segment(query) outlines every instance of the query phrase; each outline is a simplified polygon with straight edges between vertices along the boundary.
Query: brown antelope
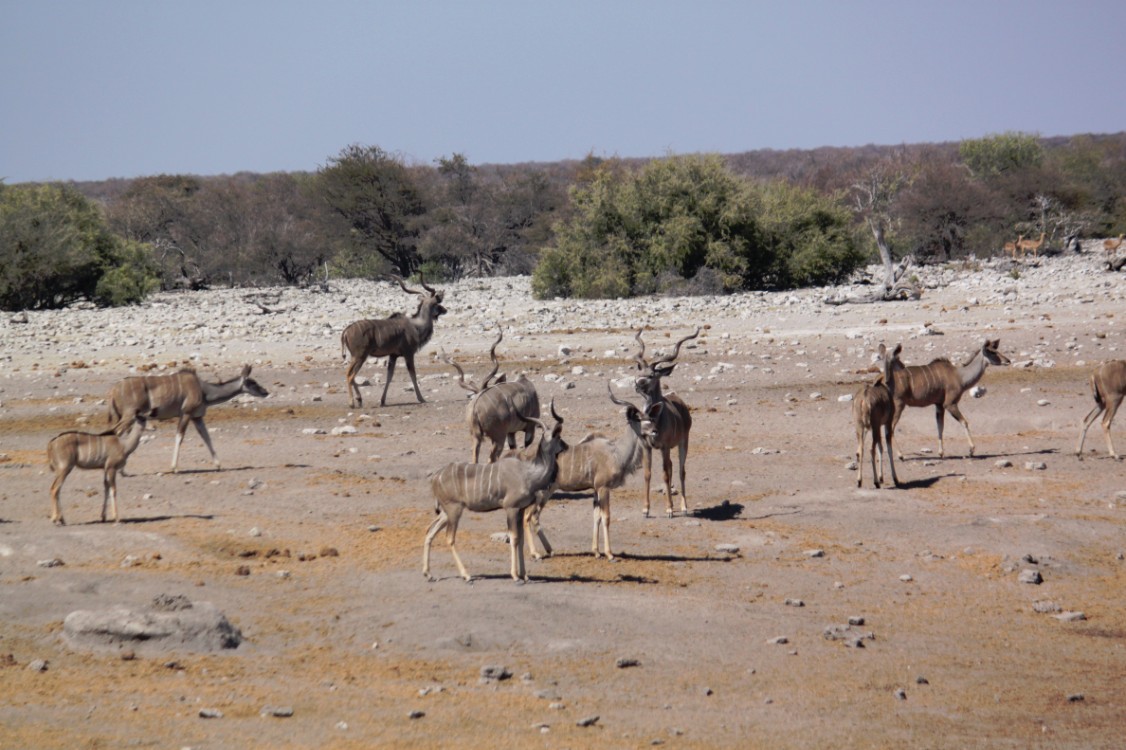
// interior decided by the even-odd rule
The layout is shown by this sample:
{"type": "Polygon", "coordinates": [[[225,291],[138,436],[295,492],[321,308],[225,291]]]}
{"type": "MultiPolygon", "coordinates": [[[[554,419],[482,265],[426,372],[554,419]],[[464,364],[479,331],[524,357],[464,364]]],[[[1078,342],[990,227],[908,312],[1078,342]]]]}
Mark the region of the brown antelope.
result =
{"type": "MultiPolygon", "coordinates": [[[[899,367],[895,369],[893,432],[906,406],[918,407],[935,406],[940,458],[944,456],[943,431],[945,413],[949,412],[964,427],[969,445],[969,456],[973,456],[975,448],[968,423],[960,411],[958,403],[964,392],[976,385],[983,375],[987,365],[1008,365],[1011,361],[999,351],[999,339],[986,341],[965,363],[957,367],[945,358],[938,358],[928,364],[899,367]]],[[[899,450],[898,457],[902,460],[904,455],[899,450]]]]}
{"type": "Polygon", "coordinates": [[[556,457],[565,447],[561,434],[563,419],[556,411],[552,402],[550,411],[557,422],[550,432],[541,420],[532,420],[544,430],[534,458],[526,460],[518,455],[505,456],[493,464],[452,463],[429,475],[431,489],[436,501],[437,518],[431,523],[425,536],[423,556],[423,575],[430,580],[430,550],[433,539],[441,530],[446,529],[446,539],[460,574],[467,582],[472,580],[455,548],[456,533],[463,511],[488,512],[502,509],[506,512],[508,534],[511,547],[511,575],[514,580],[523,581],[527,579],[524,561],[524,510],[536,502],[537,495],[554,481],[557,471],[556,457]]]}
{"type": "Polygon", "coordinates": [[[856,458],[857,464],[857,488],[862,487],[863,465],[863,449],[866,432],[871,431],[871,442],[870,455],[874,485],[878,489],[883,481],[883,459],[886,454],[894,487],[899,485],[894,465],[893,453],[894,415],[894,370],[903,367],[899,359],[902,348],[900,343],[889,355],[884,344],[880,343],[879,352],[883,362],[883,376],[874,383],[865,386],[855,394],[852,410],[857,440],[856,458]],[[877,472],[877,449],[879,453],[879,468],[877,472]]]}
{"type": "Polygon", "coordinates": [[[1115,255],[1123,243],[1124,238],[1126,235],[1121,234],[1115,239],[1108,239],[1104,240],[1103,245],[1104,253],[1108,256],[1115,255]]]}
{"type": "Polygon", "coordinates": [[[610,491],[619,487],[639,468],[645,448],[655,437],[653,423],[636,406],[615,396],[608,382],[610,401],[625,408],[626,428],[618,437],[612,438],[596,433],[589,434],[576,444],[568,445],[557,457],[558,472],[555,483],[541,494],[535,505],[526,510],[527,540],[534,557],[542,557],[534,547],[537,537],[543,545],[546,556],[550,556],[552,549],[538,523],[544,506],[554,491],[575,492],[594,491],[592,544],[591,548],[595,557],[599,556],[599,530],[601,526],[604,553],[608,560],[613,560],[610,539],[610,491]]]}
{"type": "Polygon", "coordinates": [[[394,277],[405,292],[421,296],[419,306],[414,316],[409,318],[399,313],[380,319],[365,319],[352,322],[344,330],[341,337],[342,358],[353,357],[346,370],[346,383],[352,408],[363,407],[362,393],[355,381],[357,374],[369,357],[388,356],[386,378],[379,406],[384,406],[398,357],[404,359],[419,403],[425,402],[418,386],[414,360],[415,355],[431,338],[435,321],[448,310],[442,305],[443,293],[432,288],[419,278],[426,293],[408,288],[400,277],[394,277]]]}
{"type": "Polygon", "coordinates": [[[1113,360],[1100,365],[1091,375],[1090,384],[1096,405],[1084,420],[1076,454],[1081,457],[1085,438],[1088,429],[1099,415],[1104,412],[1102,424],[1109,454],[1115,459],[1119,458],[1112,441],[1110,426],[1126,392],[1126,360],[1113,360]]]}
{"type": "Polygon", "coordinates": [[[1018,247],[1023,258],[1027,253],[1031,252],[1034,258],[1038,257],[1038,253],[1044,244],[1046,233],[1042,231],[1039,240],[1028,240],[1022,239],[1018,241],[1018,247]]]}
{"type": "Polygon", "coordinates": [[[489,351],[494,368],[482,381],[480,386],[466,381],[464,371],[455,361],[443,354],[442,359],[458,371],[460,386],[474,394],[467,406],[466,419],[473,442],[473,461],[478,463],[481,445],[486,438],[492,443],[489,462],[495,462],[502,452],[506,439],[510,448],[515,448],[515,433],[524,432],[524,447],[529,446],[534,438],[535,423],[525,418],[539,419],[540,415],[540,405],[534,385],[522,374],[513,382],[506,382],[504,375],[490,384],[499,367],[494,351],[504,336],[501,332],[489,351]]]}
{"type": "Polygon", "coordinates": [[[1020,244],[1023,239],[1023,235],[1018,235],[1017,241],[1012,241],[1004,243],[1003,250],[1015,261],[1020,244]]]}
{"type": "Polygon", "coordinates": [[[209,451],[216,470],[220,470],[220,463],[212,444],[204,419],[208,407],[223,403],[243,394],[259,397],[267,397],[269,392],[250,377],[251,365],[244,365],[239,376],[227,381],[212,383],[201,380],[193,369],[183,369],[173,374],[154,376],[138,376],[126,378],[113,386],[108,397],[110,422],[117,422],[140,413],[156,420],[178,419],[172,462],[172,472],[177,472],[179,451],[189,423],[193,423],[209,451]]]}
{"type": "Polygon", "coordinates": [[[671,485],[672,463],[670,452],[674,446],[678,449],[680,487],[682,512],[688,513],[688,502],[685,490],[685,465],[692,422],[689,406],[675,393],[663,394],[661,379],[672,373],[681,345],[686,341],[696,338],[700,331],[698,327],[695,332],[677,341],[672,353],[650,362],[644,359],[645,348],[640,329],[634,337],[641,347],[635,359],[639,370],[646,373],[635,381],[635,390],[645,398],[644,413],[653,423],[655,434],[652,440],[646,444],[643,453],[645,489],[645,517],[649,517],[652,464],[652,449],[657,448],[662,455],[667,503],[667,517],[674,514],[671,485]]]}
{"type": "Polygon", "coordinates": [[[48,465],[56,475],[50,489],[51,509],[50,520],[57,525],[65,525],[59,501],[59,493],[66,478],[75,467],[85,469],[103,469],[103,503],[100,521],[106,522],[108,503],[114,523],[119,521],[116,502],[116,475],[125,465],[128,458],[137,447],[146,424],[145,417],[136,413],[127,420],[122,420],[113,429],[100,433],[73,431],[64,432],[52,439],[47,446],[48,465]]]}

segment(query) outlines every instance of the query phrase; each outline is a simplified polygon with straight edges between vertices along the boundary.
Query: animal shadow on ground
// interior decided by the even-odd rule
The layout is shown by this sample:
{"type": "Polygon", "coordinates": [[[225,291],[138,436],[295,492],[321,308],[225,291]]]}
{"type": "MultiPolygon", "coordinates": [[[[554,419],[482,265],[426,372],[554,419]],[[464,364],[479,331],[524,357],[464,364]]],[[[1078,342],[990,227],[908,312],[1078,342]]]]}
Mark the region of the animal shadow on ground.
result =
{"type": "MultiPolygon", "coordinates": [[[[166,515],[126,518],[124,517],[120,518],[119,523],[124,524],[142,524],[185,519],[214,520],[215,516],[211,514],[182,514],[178,515],[166,515]]],[[[94,520],[67,525],[86,526],[92,526],[105,525],[108,523],[98,520],[94,520]]]]}
{"type": "Polygon", "coordinates": [[[734,503],[724,500],[719,505],[703,508],[696,508],[689,514],[693,517],[713,521],[727,521],[735,519],[741,514],[744,509],[744,505],[738,503],[734,503]]]}
{"type": "MultiPolygon", "coordinates": [[[[930,488],[935,485],[942,479],[963,476],[962,474],[952,472],[942,475],[929,477],[908,481],[901,481],[897,488],[905,490],[930,488]]],[[[890,489],[894,489],[893,485],[886,485],[890,489]]]]}

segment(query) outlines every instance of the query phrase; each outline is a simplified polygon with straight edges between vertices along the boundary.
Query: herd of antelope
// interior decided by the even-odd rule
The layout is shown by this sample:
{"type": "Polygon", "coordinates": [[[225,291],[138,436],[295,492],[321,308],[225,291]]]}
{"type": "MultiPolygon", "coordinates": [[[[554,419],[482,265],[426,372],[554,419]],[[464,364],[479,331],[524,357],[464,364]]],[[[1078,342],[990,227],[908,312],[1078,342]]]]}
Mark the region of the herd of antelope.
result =
{"type": "MultiPolygon", "coordinates": [[[[504,337],[500,333],[488,352],[493,368],[478,384],[468,381],[461,365],[443,353],[441,359],[457,371],[459,385],[471,393],[465,416],[472,443],[472,462],[453,462],[428,474],[436,515],[425,534],[422,572],[430,579],[430,551],[433,539],[442,529],[461,577],[472,581],[454,546],[461,513],[505,510],[511,553],[511,576],[525,581],[524,544],[537,559],[553,551],[539,524],[544,505],[554,492],[593,492],[592,553],[613,560],[610,536],[610,493],[643,466],[646,518],[649,514],[653,450],[661,454],[668,517],[674,514],[671,451],[677,449],[681,513],[690,513],[686,487],[686,464],[692,420],[691,409],[678,395],[665,391],[664,382],[673,372],[682,345],[698,336],[701,328],[675,342],[671,353],[648,360],[641,330],[634,337],[639,349],[633,359],[639,374],[633,385],[642,402],[637,405],[615,394],[612,383],[607,383],[609,401],[621,410],[625,423],[616,437],[593,433],[570,445],[562,436],[563,419],[551,401],[552,427],[542,420],[539,397],[532,382],[522,375],[510,382],[500,371],[495,349],[504,337]],[[490,442],[488,463],[478,463],[484,441],[490,442]],[[524,433],[523,448],[516,446],[516,434],[524,433]],[[542,435],[533,449],[537,429],[542,435]]],[[[110,430],[98,433],[67,431],[49,441],[47,455],[54,478],[50,491],[52,522],[64,525],[58,492],[74,467],[104,470],[103,522],[108,506],[113,520],[118,521],[115,479],[139,444],[148,420],[178,420],[171,467],[176,473],[180,448],[189,422],[194,424],[218,471],[220,465],[204,421],[207,408],[243,395],[267,397],[267,390],[251,378],[248,364],[236,379],[214,383],[204,381],[190,368],[169,375],[128,377],[114,385],[108,397],[110,430]]],[[[893,432],[906,407],[934,406],[940,457],[944,457],[943,428],[947,411],[964,426],[971,456],[975,449],[969,426],[958,405],[962,395],[980,381],[988,365],[1009,365],[996,340],[986,340],[962,366],[940,357],[925,365],[903,365],[901,344],[891,352],[882,343],[878,350],[883,363],[878,378],[855,393],[852,410],[856,437],[857,486],[862,486],[865,438],[871,434],[870,459],[875,487],[884,482],[883,457],[887,457],[892,484],[899,487],[894,462],[893,432]]],[[[341,336],[342,356],[351,356],[345,379],[351,407],[363,406],[356,376],[370,357],[387,357],[387,372],[380,403],[384,406],[397,359],[404,359],[419,404],[425,402],[417,382],[414,357],[433,336],[435,322],[445,311],[442,292],[423,283],[421,292],[395,277],[404,292],[420,297],[415,315],[360,320],[347,325],[341,336]]],[[[1080,458],[1088,429],[1100,415],[1109,455],[1117,459],[1109,428],[1126,392],[1126,360],[1101,364],[1089,378],[1095,406],[1083,421],[1076,452],[1080,458]]],[[[1043,240],[1028,247],[1034,252],[1043,240]]]]}

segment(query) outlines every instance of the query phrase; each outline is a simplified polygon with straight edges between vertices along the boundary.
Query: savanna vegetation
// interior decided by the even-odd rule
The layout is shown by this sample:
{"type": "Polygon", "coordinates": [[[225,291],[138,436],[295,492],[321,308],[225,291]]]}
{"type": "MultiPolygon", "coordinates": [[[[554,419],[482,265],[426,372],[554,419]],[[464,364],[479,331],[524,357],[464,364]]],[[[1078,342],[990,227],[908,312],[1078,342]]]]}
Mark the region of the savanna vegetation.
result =
{"type": "Polygon", "coordinates": [[[1047,248],[1062,249],[1072,237],[1114,236],[1126,230],[1126,133],[1045,139],[1028,133],[1005,133],[959,143],[755,152],[732,155],[674,155],[644,160],[597,158],[549,164],[474,165],[459,153],[422,166],[376,146],[349,145],[313,173],[240,174],[228,176],[161,175],[90,183],[0,184],[0,309],[58,308],[83,299],[102,306],[135,303],[156,289],[322,284],[332,278],[422,275],[432,281],[501,274],[532,274],[536,296],[615,297],[655,293],[705,294],[818,285],[840,281],[877,257],[889,268],[900,257],[929,263],[997,253],[1006,241],[1045,236],[1047,248]]]}

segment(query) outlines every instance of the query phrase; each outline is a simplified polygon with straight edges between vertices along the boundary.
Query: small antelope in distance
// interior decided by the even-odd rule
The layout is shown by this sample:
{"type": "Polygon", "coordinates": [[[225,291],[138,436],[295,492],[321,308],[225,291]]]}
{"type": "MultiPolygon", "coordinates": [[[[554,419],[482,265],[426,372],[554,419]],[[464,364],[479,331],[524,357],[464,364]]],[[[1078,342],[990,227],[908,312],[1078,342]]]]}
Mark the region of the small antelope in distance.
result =
{"type": "Polygon", "coordinates": [[[646,373],[638,378],[634,389],[645,398],[644,412],[653,423],[655,432],[653,439],[644,447],[643,456],[645,491],[645,517],[649,517],[650,505],[650,488],[652,468],[652,449],[657,448],[662,455],[667,503],[667,516],[672,517],[674,512],[671,486],[672,464],[670,452],[673,447],[678,448],[679,472],[682,512],[688,513],[688,503],[685,490],[685,466],[692,420],[688,405],[676,394],[663,395],[661,380],[673,371],[680,348],[683,343],[698,336],[700,327],[695,332],[677,341],[671,354],[649,362],[644,359],[645,345],[641,338],[642,330],[638,330],[635,339],[641,347],[635,358],[638,369],[646,373]]]}
{"type": "Polygon", "coordinates": [[[342,357],[346,358],[350,353],[352,360],[346,369],[346,385],[349,393],[351,409],[363,406],[362,394],[355,381],[357,374],[369,357],[388,357],[386,379],[379,406],[384,406],[398,357],[404,359],[419,403],[425,402],[418,386],[414,360],[415,355],[431,338],[435,321],[448,310],[442,305],[443,293],[430,287],[419,277],[425,293],[408,288],[402,278],[394,276],[404,292],[421,296],[415,316],[408,318],[399,312],[382,319],[364,319],[352,322],[344,330],[341,337],[342,357]]]}
{"type": "Polygon", "coordinates": [[[64,432],[52,439],[47,446],[48,465],[56,475],[50,489],[51,509],[50,520],[56,525],[66,525],[59,503],[59,493],[66,478],[75,467],[86,469],[103,468],[103,503],[100,520],[105,523],[109,504],[113,522],[119,522],[116,501],[116,473],[125,466],[128,458],[137,447],[146,424],[146,418],[138,413],[117,424],[113,429],[100,433],[73,431],[64,432]]]}
{"type": "Polygon", "coordinates": [[[1106,239],[1103,243],[1104,253],[1108,256],[1115,255],[1122,245],[1126,235],[1121,234],[1115,239],[1106,239]]]}
{"type": "Polygon", "coordinates": [[[1087,430],[1099,415],[1105,411],[1102,421],[1108,452],[1115,459],[1119,458],[1113,445],[1110,428],[1115,415],[1126,393],[1126,360],[1112,360],[1101,365],[1091,374],[1090,383],[1096,405],[1084,419],[1081,433],[1076,451],[1077,456],[1082,457],[1083,446],[1087,430]]]}
{"type": "MultiPolygon", "coordinates": [[[[895,368],[893,399],[895,408],[892,427],[893,432],[906,406],[918,407],[935,406],[940,458],[944,456],[943,431],[945,411],[949,413],[964,426],[969,444],[969,456],[973,456],[975,448],[968,424],[959,408],[958,403],[964,392],[972,388],[982,377],[988,364],[999,365],[1008,365],[1011,361],[999,351],[999,339],[986,341],[965,363],[957,367],[945,358],[938,358],[925,365],[913,365],[895,368]]],[[[903,453],[899,450],[898,457],[903,461],[903,453]]]]}
{"type": "Polygon", "coordinates": [[[1017,241],[1006,242],[1003,247],[1004,252],[1008,253],[1014,261],[1020,244],[1023,239],[1023,235],[1018,235],[1017,241]]]}
{"type": "Polygon", "coordinates": [[[1039,240],[1028,240],[1022,239],[1018,241],[1018,247],[1023,258],[1030,251],[1034,258],[1038,257],[1038,253],[1044,244],[1046,233],[1042,231],[1039,240]]]}
{"type": "Polygon", "coordinates": [[[540,405],[534,385],[522,374],[513,382],[506,382],[504,374],[491,384],[489,383],[500,367],[494,351],[504,335],[500,332],[490,351],[493,369],[483,380],[480,386],[466,381],[464,371],[456,362],[443,353],[442,359],[458,371],[460,386],[474,394],[467,407],[466,419],[473,442],[473,461],[478,463],[481,445],[486,438],[492,443],[489,459],[490,463],[495,462],[502,452],[506,439],[510,448],[515,448],[515,433],[524,432],[524,447],[529,446],[533,440],[536,423],[528,420],[540,418],[540,405]]]}
{"type": "Polygon", "coordinates": [[[179,451],[189,422],[193,423],[209,451],[216,470],[220,470],[220,463],[212,444],[204,419],[208,407],[223,403],[243,394],[259,397],[267,397],[269,392],[250,377],[251,365],[246,364],[238,377],[227,381],[212,383],[201,380],[193,369],[183,369],[173,374],[154,376],[137,376],[126,378],[113,386],[107,399],[109,403],[109,422],[114,423],[140,413],[157,420],[178,419],[172,462],[172,473],[177,472],[179,451]]]}
{"type": "Polygon", "coordinates": [[[556,457],[566,447],[561,435],[563,418],[556,413],[553,401],[550,410],[557,423],[550,432],[541,420],[532,420],[544,430],[534,458],[527,460],[512,454],[490,464],[466,463],[452,463],[429,475],[431,489],[435,498],[437,518],[430,524],[425,537],[423,555],[423,575],[430,580],[430,552],[433,539],[441,530],[446,529],[446,539],[460,574],[467,582],[472,580],[461,560],[455,547],[456,533],[463,511],[486,512],[503,509],[506,513],[508,534],[511,547],[511,577],[520,583],[527,580],[524,558],[524,510],[536,502],[537,495],[555,480],[557,470],[556,457]]]}
{"type": "Polygon", "coordinates": [[[864,442],[866,432],[871,430],[871,442],[870,455],[874,485],[878,489],[883,481],[883,459],[886,454],[894,487],[899,485],[894,465],[893,450],[894,418],[894,370],[904,367],[898,358],[903,346],[899,343],[890,355],[882,342],[878,349],[883,362],[883,376],[875,382],[865,386],[854,395],[852,413],[857,439],[856,459],[857,463],[857,488],[862,487],[864,442]],[[879,467],[877,472],[877,459],[879,467]]]}
{"type": "Polygon", "coordinates": [[[550,556],[552,549],[539,526],[539,519],[545,504],[555,490],[567,492],[578,492],[590,490],[594,492],[593,514],[592,551],[595,557],[599,556],[598,538],[600,525],[602,530],[603,547],[607,560],[614,560],[610,540],[610,491],[619,487],[639,468],[645,448],[655,437],[654,424],[636,406],[615,396],[608,381],[607,385],[611,402],[625,408],[626,428],[618,437],[612,438],[596,433],[589,434],[577,443],[566,447],[557,457],[558,475],[553,485],[540,494],[538,501],[526,510],[527,540],[534,557],[541,558],[535,547],[536,537],[543,543],[546,556],[550,556]]]}

